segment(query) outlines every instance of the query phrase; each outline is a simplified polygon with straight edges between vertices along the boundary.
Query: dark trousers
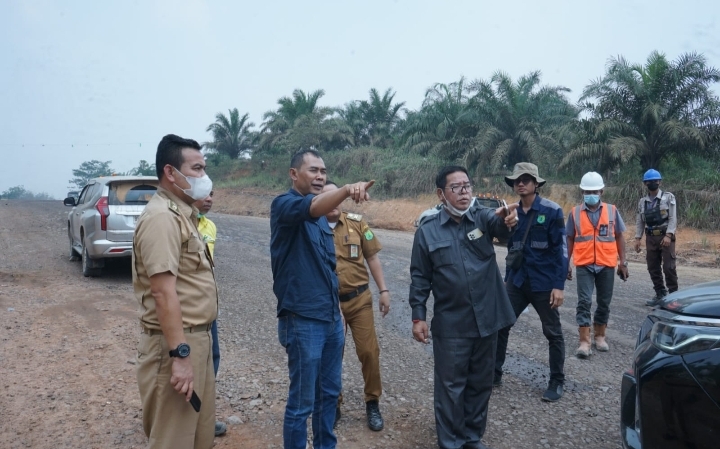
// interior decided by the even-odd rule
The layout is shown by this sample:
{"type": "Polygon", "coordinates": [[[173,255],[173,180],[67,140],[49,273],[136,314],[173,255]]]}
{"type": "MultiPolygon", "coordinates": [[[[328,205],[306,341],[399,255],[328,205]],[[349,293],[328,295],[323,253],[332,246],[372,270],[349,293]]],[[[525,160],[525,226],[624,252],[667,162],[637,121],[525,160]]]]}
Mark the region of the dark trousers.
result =
{"type": "Polygon", "coordinates": [[[656,236],[646,235],[646,258],[648,270],[656,293],[664,290],[673,292],[678,290],[678,279],[676,269],[675,236],[671,238],[671,244],[667,247],[662,247],[661,244],[664,236],[656,236]]]}
{"type": "Polygon", "coordinates": [[[591,311],[593,290],[596,290],[596,306],[593,323],[603,325],[608,323],[610,309],[609,308],[613,293],[615,270],[609,267],[603,268],[600,272],[596,272],[584,266],[579,266],[576,270],[578,301],[576,311],[576,319],[579,327],[589,327],[591,324],[591,311]]]}
{"type": "Polygon", "coordinates": [[[220,361],[220,351],[218,335],[217,320],[214,320],[211,327],[212,343],[212,355],[214,371],[216,377],[219,369],[220,361]]]}
{"type": "Polygon", "coordinates": [[[492,390],[493,369],[497,332],[486,337],[464,338],[433,336],[433,350],[435,362],[434,377],[434,398],[436,429],[438,437],[438,444],[441,449],[460,449],[464,447],[480,447],[480,441],[486,429],[488,405],[492,390]]]}
{"type": "MultiPolygon", "coordinates": [[[[520,289],[511,282],[507,282],[507,293],[517,318],[528,305],[532,305],[541,319],[543,333],[549,343],[549,357],[550,379],[564,383],[564,371],[565,349],[564,341],[558,309],[550,308],[550,291],[533,292],[527,279],[520,289]]],[[[497,341],[497,349],[495,365],[495,376],[502,376],[502,368],[505,362],[509,333],[512,326],[499,330],[497,341]]]]}

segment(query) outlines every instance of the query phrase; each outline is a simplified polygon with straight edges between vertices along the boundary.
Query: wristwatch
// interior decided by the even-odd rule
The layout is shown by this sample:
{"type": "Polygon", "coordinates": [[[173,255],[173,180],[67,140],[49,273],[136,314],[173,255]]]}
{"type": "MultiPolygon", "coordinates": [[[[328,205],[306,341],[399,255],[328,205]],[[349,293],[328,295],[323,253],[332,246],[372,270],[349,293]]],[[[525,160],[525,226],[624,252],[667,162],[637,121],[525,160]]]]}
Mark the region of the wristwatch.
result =
{"type": "Polygon", "coordinates": [[[623,262],[619,265],[626,267],[628,267],[628,262],[626,261],[624,262],[623,262]]]}
{"type": "Polygon", "coordinates": [[[170,357],[187,358],[190,354],[190,346],[186,343],[182,343],[178,345],[176,349],[172,350],[169,351],[169,353],[170,357]]]}

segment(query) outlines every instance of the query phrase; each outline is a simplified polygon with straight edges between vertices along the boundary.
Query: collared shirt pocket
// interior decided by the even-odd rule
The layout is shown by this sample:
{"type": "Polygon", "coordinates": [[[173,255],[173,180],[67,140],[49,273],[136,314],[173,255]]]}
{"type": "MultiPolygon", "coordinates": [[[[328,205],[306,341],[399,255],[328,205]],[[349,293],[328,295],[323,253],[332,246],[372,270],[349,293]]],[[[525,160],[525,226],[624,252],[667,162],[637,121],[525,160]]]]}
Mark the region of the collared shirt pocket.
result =
{"type": "Polygon", "coordinates": [[[429,255],[434,267],[437,268],[454,264],[452,240],[445,240],[447,241],[442,241],[430,243],[428,246],[429,255]]]}
{"type": "Polygon", "coordinates": [[[359,258],[361,242],[360,236],[355,234],[343,236],[343,256],[350,259],[357,259],[359,258]]]}
{"type": "Polygon", "coordinates": [[[195,272],[206,271],[211,269],[209,261],[205,255],[205,244],[196,233],[192,233],[188,236],[188,240],[184,246],[184,249],[180,263],[181,265],[180,269],[185,272],[195,272]]]}
{"type": "Polygon", "coordinates": [[[544,225],[536,225],[531,228],[529,239],[530,239],[530,248],[535,249],[542,249],[540,250],[548,249],[549,245],[548,238],[548,233],[544,225]]]}

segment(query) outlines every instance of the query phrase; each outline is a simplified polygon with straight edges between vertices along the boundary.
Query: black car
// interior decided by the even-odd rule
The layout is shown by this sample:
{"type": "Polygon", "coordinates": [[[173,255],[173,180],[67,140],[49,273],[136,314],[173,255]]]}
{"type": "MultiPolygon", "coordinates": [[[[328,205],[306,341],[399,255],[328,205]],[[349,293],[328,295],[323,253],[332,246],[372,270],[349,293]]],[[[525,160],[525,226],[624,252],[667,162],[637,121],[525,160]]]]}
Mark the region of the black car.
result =
{"type": "Polygon", "coordinates": [[[621,393],[621,434],[624,448],[633,449],[715,449],[720,448],[720,281],[697,285],[668,295],[660,306],[652,310],[643,323],[638,336],[632,368],[623,374],[621,393]]]}

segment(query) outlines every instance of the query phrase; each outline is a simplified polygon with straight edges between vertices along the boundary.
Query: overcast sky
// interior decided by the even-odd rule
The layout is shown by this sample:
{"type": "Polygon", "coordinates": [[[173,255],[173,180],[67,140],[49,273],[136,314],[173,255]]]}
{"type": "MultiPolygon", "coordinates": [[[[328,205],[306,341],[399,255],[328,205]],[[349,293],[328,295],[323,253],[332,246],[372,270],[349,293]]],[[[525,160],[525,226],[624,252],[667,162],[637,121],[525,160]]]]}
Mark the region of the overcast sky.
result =
{"type": "Polygon", "coordinates": [[[419,108],[426,89],[436,82],[450,83],[464,76],[470,80],[489,77],[499,69],[516,78],[533,70],[542,70],[544,83],[572,88],[571,99],[575,102],[586,83],[603,75],[608,57],[622,55],[632,62],[644,62],[652,50],[662,51],[672,60],[684,52],[695,51],[705,54],[710,64],[720,68],[720,34],[716,26],[720,4],[712,1],[630,0],[511,0],[500,2],[472,0],[443,1],[377,0],[352,1],[112,0],[5,0],[0,3],[0,151],[5,162],[0,169],[0,192],[19,184],[36,193],[44,191],[57,198],[65,197],[74,168],[89,160],[111,161],[114,169],[127,172],[143,158],[153,164],[156,146],[163,135],[173,133],[203,142],[211,138],[205,131],[217,112],[236,107],[259,126],[263,113],[276,107],[276,100],[298,88],[308,91],[325,89],[321,105],[336,106],[367,97],[369,88],[393,88],[409,109],[419,108]]]}

